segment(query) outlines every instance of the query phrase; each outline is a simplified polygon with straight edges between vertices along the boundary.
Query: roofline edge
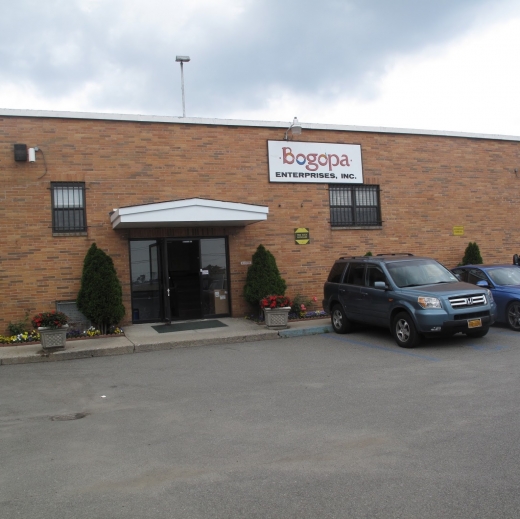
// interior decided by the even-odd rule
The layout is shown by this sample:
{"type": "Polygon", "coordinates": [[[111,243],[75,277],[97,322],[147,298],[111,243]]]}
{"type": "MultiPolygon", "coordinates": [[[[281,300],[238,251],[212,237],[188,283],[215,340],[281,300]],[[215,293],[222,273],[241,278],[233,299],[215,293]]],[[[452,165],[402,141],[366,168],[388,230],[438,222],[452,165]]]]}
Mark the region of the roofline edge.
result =
{"type": "MultiPolygon", "coordinates": [[[[266,121],[210,118],[143,115],[137,114],[123,114],[88,112],[78,112],[43,110],[12,109],[0,108],[0,117],[26,117],[72,119],[101,120],[127,122],[144,122],[168,124],[186,124],[224,126],[260,127],[271,128],[278,128],[287,129],[291,121],[266,121]]],[[[331,131],[401,134],[465,138],[497,140],[520,141],[520,136],[513,136],[497,134],[486,134],[463,132],[383,127],[355,126],[331,124],[301,123],[304,129],[331,131]]]]}

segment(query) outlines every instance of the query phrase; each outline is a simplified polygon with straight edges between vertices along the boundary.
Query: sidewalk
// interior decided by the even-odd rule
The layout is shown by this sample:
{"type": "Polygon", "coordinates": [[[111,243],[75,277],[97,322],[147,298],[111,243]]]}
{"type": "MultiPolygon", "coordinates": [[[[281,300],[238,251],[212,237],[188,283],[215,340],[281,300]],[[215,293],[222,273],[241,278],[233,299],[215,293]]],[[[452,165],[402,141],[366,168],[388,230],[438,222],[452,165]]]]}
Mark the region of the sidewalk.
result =
{"type": "Polygon", "coordinates": [[[125,328],[125,335],[90,339],[68,340],[65,349],[49,353],[43,351],[40,343],[0,347],[0,365],[67,360],[145,352],[185,347],[277,339],[305,335],[311,335],[332,332],[329,318],[290,322],[288,328],[284,330],[269,330],[266,326],[241,318],[222,318],[216,319],[227,326],[225,327],[163,333],[159,333],[151,327],[162,323],[131,325],[125,328]]]}

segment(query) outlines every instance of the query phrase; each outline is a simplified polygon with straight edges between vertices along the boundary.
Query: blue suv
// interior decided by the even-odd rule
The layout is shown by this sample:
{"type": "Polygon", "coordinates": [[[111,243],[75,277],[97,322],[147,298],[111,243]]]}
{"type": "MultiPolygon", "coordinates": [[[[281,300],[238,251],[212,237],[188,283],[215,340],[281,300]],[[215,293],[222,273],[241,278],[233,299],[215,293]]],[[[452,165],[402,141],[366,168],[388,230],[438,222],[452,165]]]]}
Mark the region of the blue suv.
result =
{"type": "Polygon", "coordinates": [[[406,254],[385,254],[376,256],[342,257],[334,263],[324,287],[323,309],[331,315],[332,326],[336,333],[350,332],[354,323],[361,323],[389,328],[397,344],[404,348],[412,348],[418,345],[422,337],[448,336],[461,332],[471,337],[484,337],[496,318],[496,305],[489,289],[461,282],[447,269],[434,259],[406,254]]]}

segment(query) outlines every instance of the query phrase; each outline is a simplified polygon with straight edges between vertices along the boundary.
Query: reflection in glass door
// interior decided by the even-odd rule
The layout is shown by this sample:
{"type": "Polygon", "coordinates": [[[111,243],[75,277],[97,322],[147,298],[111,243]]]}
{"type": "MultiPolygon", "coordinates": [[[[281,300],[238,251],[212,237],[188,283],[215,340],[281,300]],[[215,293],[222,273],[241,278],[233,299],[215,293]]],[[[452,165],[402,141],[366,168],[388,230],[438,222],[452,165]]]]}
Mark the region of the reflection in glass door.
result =
{"type": "Polygon", "coordinates": [[[158,244],[157,240],[131,240],[130,245],[131,281],[132,301],[132,322],[158,321],[161,320],[163,315],[162,306],[162,293],[160,281],[160,272],[159,263],[158,244]]]}
{"type": "Polygon", "coordinates": [[[228,287],[227,264],[226,242],[225,238],[218,238],[214,239],[200,239],[200,266],[202,290],[202,307],[204,316],[225,314],[229,314],[229,298],[228,287]]]}

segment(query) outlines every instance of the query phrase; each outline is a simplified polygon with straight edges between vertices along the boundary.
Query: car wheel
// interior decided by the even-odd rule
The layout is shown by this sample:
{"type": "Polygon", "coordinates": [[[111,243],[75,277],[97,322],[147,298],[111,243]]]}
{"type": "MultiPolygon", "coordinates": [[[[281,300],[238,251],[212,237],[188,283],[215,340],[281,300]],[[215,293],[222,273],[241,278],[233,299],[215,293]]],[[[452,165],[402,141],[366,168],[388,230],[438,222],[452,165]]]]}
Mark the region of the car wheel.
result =
{"type": "Polygon", "coordinates": [[[400,347],[407,348],[414,348],[419,344],[421,337],[417,331],[414,323],[410,315],[406,312],[399,312],[394,318],[392,324],[392,333],[396,342],[400,347]]]}
{"type": "Polygon", "coordinates": [[[477,330],[466,331],[465,333],[468,337],[475,338],[480,338],[486,336],[489,331],[489,327],[485,327],[477,330]]]}
{"type": "Polygon", "coordinates": [[[508,326],[516,331],[520,331],[520,301],[512,301],[507,307],[506,313],[508,326]]]}
{"type": "Polygon", "coordinates": [[[333,307],[331,315],[331,321],[333,329],[336,333],[341,334],[347,333],[351,328],[351,323],[347,318],[342,306],[337,304],[333,307]]]}

